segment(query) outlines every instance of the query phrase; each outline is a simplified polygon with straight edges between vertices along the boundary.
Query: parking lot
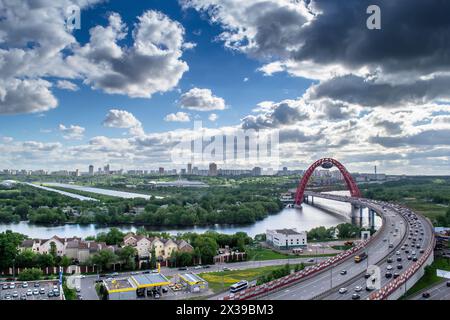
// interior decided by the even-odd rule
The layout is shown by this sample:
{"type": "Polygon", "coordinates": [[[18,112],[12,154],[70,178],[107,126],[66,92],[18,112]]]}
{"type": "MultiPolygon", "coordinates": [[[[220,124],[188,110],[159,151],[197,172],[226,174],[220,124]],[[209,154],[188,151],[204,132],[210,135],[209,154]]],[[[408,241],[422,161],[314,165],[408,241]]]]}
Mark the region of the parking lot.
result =
{"type": "Polygon", "coordinates": [[[1,300],[62,300],[62,295],[58,281],[50,280],[52,281],[40,281],[18,282],[4,282],[0,283],[0,296],[1,300]]]}

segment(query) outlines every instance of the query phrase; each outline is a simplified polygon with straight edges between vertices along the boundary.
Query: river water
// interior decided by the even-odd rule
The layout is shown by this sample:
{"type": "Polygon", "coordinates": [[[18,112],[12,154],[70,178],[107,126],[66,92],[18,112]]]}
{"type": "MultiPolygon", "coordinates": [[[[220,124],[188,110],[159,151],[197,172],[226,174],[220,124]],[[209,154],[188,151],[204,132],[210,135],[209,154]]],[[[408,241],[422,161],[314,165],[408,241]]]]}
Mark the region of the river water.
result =
{"type": "MultiPolygon", "coordinates": [[[[202,233],[208,230],[214,230],[221,233],[232,234],[241,231],[245,232],[250,236],[263,233],[268,229],[297,228],[298,231],[309,230],[317,226],[332,227],[344,222],[350,222],[350,215],[351,209],[350,204],[323,199],[314,199],[315,203],[333,211],[334,213],[328,212],[319,208],[304,204],[302,209],[288,208],[283,209],[277,214],[268,216],[267,218],[250,225],[223,225],[201,226],[182,228],[167,227],[169,228],[160,227],[154,228],[146,226],[146,229],[154,231],[167,232],[171,234],[176,234],[182,232],[191,232],[202,233]]],[[[48,238],[54,235],[61,237],[71,237],[76,236],[84,238],[88,236],[94,236],[99,233],[109,231],[110,227],[97,226],[93,224],[87,225],[79,225],[71,224],[60,226],[50,226],[34,225],[23,221],[16,224],[0,224],[0,232],[10,230],[24,234],[32,238],[48,238]]],[[[135,232],[139,227],[127,225],[116,227],[123,232],[135,232]]],[[[379,219],[376,224],[379,225],[379,219]]]]}

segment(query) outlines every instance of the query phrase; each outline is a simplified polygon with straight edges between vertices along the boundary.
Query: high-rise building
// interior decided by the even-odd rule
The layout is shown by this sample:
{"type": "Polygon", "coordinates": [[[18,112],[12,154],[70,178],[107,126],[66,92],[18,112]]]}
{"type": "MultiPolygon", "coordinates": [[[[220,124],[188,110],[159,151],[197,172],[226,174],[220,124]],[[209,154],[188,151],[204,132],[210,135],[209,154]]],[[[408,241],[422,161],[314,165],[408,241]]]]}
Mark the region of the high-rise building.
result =
{"type": "Polygon", "coordinates": [[[209,166],[209,170],[208,175],[211,176],[217,176],[218,174],[217,168],[217,164],[213,163],[210,163],[209,166]]]}
{"type": "Polygon", "coordinates": [[[192,173],[192,165],[193,164],[189,163],[187,165],[187,174],[191,175],[192,173]]]}
{"type": "Polygon", "coordinates": [[[262,168],[260,167],[256,167],[252,169],[252,175],[255,176],[261,176],[262,174],[262,168]]]}
{"type": "Polygon", "coordinates": [[[186,169],[182,168],[180,172],[181,175],[186,175],[186,169]]]}
{"type": "Polygon", "coordinates": [[[94,175],[94,167],[95,166],[91,165],[89,167],[89,175],[94,175]]]}
{"type": "Polygon", "coordinates": [[[110,166],[108,163],[104,168],[104,172],[105,174],[109,174],[110,172],[110,166]]]}
{"type": "Polygon", "coordinates": [[[159,168],[159,173],[160,175],[164,175],[165,169],[162,167],[159,168]]]}

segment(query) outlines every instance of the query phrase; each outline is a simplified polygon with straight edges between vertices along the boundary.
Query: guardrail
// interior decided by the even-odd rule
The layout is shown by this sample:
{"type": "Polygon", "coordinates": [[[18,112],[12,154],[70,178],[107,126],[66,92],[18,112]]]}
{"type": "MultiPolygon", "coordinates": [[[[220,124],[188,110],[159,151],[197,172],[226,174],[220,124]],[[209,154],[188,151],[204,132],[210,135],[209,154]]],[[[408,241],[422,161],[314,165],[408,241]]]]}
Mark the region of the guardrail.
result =
{"type": "Polygon", "coordinates": [[[396,279],[390,282],[379,290],[373,293],[369,296],[369,300],[382,300],[386,299],[397,290],[402,286],[418,271],[423,267],[430,257],[430,255],[434,253],[435,239],[433,235],[433,230],[428,219],[424,219],[429,225],[431,232],[432,239],[431,243],[426,250],[422,256],[403,273],[396,279]]]}
{"type": "Polygon", "coordinates": [[[268,293],[275,290],[279,290],[314,274],[321,272],[330,266],[335,264],[339,264],[357,252],[363,249],[371,242],[376,239],[385,226],[384,222],[381,228],[377,231],[376,235],[337,255],[315,265],[308,267],[303,270],[296,272],[292,274],[269,282],[237,293],[231,296],[225,296],[222,300],[244,300],[254,298],[268,293]]]}

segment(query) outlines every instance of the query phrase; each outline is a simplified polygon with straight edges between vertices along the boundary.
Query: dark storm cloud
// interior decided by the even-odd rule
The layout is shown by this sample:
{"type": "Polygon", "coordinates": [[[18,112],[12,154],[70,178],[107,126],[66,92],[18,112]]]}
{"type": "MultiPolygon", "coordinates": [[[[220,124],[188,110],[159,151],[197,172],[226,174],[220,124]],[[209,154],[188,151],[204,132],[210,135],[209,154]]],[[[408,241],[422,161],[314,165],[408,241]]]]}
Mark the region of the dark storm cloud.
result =
{"type": "Polygon", "coordinates": [[[282,126],[292,124],[302,120],[308,119],[309,115],[306,111],[291,105],[285,102],[273,105],[273,109],[269,112],[263,115],[254,116],[252,115],[246,117],[242,119],[242,129],[256,129],[273,128],[277,128],[282,126]]]}
{"type": "Polygon", "coordinates": [[[303,27],[300,39],[302,46],[292,54],[292,58],[299,60],[311,60],[322,64],[336,63],[354,67],[358,67],[368,65],[382,68],[385,72],[408,71],[418,71],[422,73],[429,73],[450,68],[450,21],[449,17],[450,9],[450,1],[434,0],[347,0],[343,1],[329,0],[316,0],[310,2],[312,7],[321,12],[310,24],[303,27]],[[381,30],[370,30],[366,28],[366,21],[368,17],[366,10],[368,6],[376,4],[381,8],[381,30]]]}
{"type": "Polygon", "coordinates": [[[406,103],[411,103],[422,104],[437,99],[450,97],[449,89],[450,85],[450,76],[437,76],[433,78],[424,80],[416,80],[411,83],[401,84],[380,83],[353,75],[349,75],[341,77],[336,77],[313,86],[308,91],[310,99],[328,98],[364,106],[395,106],[406,103]]]}
{"type": "Polygon", "coordinates": [[[279,133],[279,139],[280,143],[290,143],[295,142],[300,143],[313,141],[320,140],[324,138],[324,135],[321,133],[310,135],[308,135],[304,132],[298,129],[282,129],[279,133]]]}
{"type": "Polygon", "coordinates": [[[389,148],[405,146],[427,146],[450,145],[450,129],[444,129],[442,130],[426,130],[412,135],[401,137],[395,137],[381,136],[371,137],[369,140],[370,143],[376,143],[389,148]]]}

